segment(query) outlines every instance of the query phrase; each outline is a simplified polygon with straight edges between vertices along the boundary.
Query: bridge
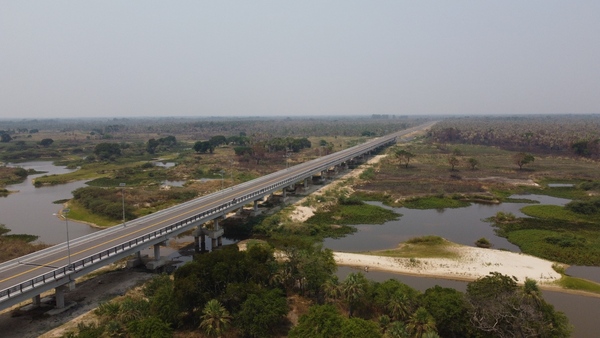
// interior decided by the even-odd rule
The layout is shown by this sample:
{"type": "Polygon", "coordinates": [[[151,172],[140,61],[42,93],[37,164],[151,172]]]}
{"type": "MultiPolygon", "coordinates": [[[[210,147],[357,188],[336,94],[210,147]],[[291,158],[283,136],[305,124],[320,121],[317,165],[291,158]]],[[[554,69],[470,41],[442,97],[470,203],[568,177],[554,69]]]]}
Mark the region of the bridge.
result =
{"type": "Polygon", "coordinates": [[[435,122],[431,122],[392,134],[384,136],[353,147],[281,170],[265,176],[197,198],[143,217],[100,231],[0,264],[0,310],[33,298],[33,305],[39,305],[41,293],[55,288],[56,308],[64,307],[64,293],[75,287],[75,279],[123,258],[134,255],[139,261],[141,250],[154,246],[154,263],[160,264],[160,245],[165,243],[168,239],[193,229],[197,249],[204,249],[206,236],[211,239],[213,248],[220,246],[223,230],[217,223],[228,214],[242,208],[252,202],[256,211],[258,201],[278,191],[282,191],[284,199],[287,189],[299,184],[307,185],[314,175],[324,175],[329,169],[343,166],[360,157],[395,143],[397,139],[416,131],[424,130],[432,126],[435,122]],[[209,228],[202,226],[211,221],[213,225],[209,228]]]}

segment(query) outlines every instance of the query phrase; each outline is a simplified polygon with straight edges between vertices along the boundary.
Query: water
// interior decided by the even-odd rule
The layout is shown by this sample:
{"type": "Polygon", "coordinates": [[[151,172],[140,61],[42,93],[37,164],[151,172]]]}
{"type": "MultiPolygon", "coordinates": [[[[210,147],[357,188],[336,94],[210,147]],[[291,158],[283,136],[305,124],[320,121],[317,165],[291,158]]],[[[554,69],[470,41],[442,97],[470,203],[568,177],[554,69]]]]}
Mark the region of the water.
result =
{"type": "MultiPolygon", "coordinates": [[[[600,298],[596,297],[588,297],[565,293],[542,290],[543,296],[545,300],[554,306],[556,310],[563,312],[569,319],[574,328],[572,337],[579,338],[594,338],[598,336],[597,332],[598,328],[597,323],[598,311],[600,308],[600,298]]],[[[389,279],[396,279],[409,286],[422,292],[436,285],[455,289],[465,293],[468,282],[421,277],[401,275],[386,272],[370,270],[365,276],[369,279],[375,281],[382,282],[389,279]]],[[[337,275],[341,282],[352,272],[362,272],[361,270],[348,267],[339,267],[337,275]]]]}
{"type": "MultiPolygon", "coordinates": [[[[510,212],[519,217],[526,216],[518,210],[529,203],[504,203],[499,205],[490,205],[474,204],[465,208],[437,210],[418,210],[403,208],[393,208],[397,212],[404,215],[397,220],[388,222],[382,225],[356,225],[358,231],[354,234],[338,239],[325,239],[324,246],[335,251],[354,252],[389,249],[410,238],[425,235],[437,235],[457,243],[472,246],[477,239],[485,237],[497,248],[501,248],[520,253],[520,249],[503,238],[496,236],[490,223],[481,220],[493,216],[499,211],[510,212]]],[[[600,307],[600,298],[583,296],[557,292],[543,291],[544,298],[558,310],[565,313],[574,327],[573,337],[596,337],[598,311],[600,307]]],[[[433,278],[409,276],[377,271],[371,271],[366,274],[369,279],[381,281],[394,278],[416,289],[423,291],[436,285],[452,288],[465,292],[467,282],[433,278]]],[[[600,281],[600,267],[570,267],[567,271],[570,275],[600,281]]],[[[512,198],[535,200],[543,204],[565,205],[570,200],[548,196],[534,195],[516,195],[512,198]]],[[[339,267],[338,274],[341,281],[351,272],[362,271],[346,267],[339,267]]]]}
{"type": "Polygon", "coordinates": [[[155,166],[157,166],[166,168],[170,168],[176,165],[176,163],[174,162],[170,162],[156,161],[152,161],[154,162],[150,162],[155,166]]]}
{"type": "MultiPolygon", "coordinates": [[[[400,243],[414,237],[429,235],[435,235],[443,237],[453,242],[465,245],[474,246],[475,241],[483,237],[487,238],[496,249],[504,249],[516,252],[520,252],[519,248],[505,239],[496,235],[493,227],[483,220],[493,216],[499,211],[509,212],[518,217],[525,216],[518,210],[529,204],[523,203],[505,203],[501,204],[473,204],[467,207],[461,208],[437,210],[422,210],[402,208],[390,208],[394,211],[403,215],[398,220],[390,221],[381,225],[355,225],[358,231],[353,235],[337,239],[328,239],[324,240],[324,246],[335,251],[356,252],[388,249],[396,247],[400,243]]],[[[543,204],[563,205],[569,203],[567,199],[536,195],[515,195],[514,198],[525,198],[538,201],[543,204]]],[[[373,203],[383,207],[381,203],[373,203]]]]}
{"type": "Polygon", "coordinates": [[[170,186],[179,187],[183,187],[186,182],[187,181],[172,181],[166,180],[161,183],[161,186],[170,186]]]}
{"type": "MultiPolygon", "coordinates": [[[[9,191],[19,191],[10,194],[6,197],[0,197],[0,223],[11,229],[11,234],[29,234],[38,236],[37,242],[49,244],[58,244],[66,241],[66,221],[53,215],[61,210],[61,205],[52,203],[57,200],[72,198],[72,191],[85,185],[83,181],[74,182],[60,185],[35,188],[32,183],[33,178],[44,175],[68,173],[73,170],[55,166],[51,162],[39,161],[22,163],[12,166],[18,166],[28,169],[47,172],[43,174],[31,175],[22,183],[6,186],[9,191]]],[[[96,229],[84,224],[68,220],[70,240],[96,231],[96,229]]]]}

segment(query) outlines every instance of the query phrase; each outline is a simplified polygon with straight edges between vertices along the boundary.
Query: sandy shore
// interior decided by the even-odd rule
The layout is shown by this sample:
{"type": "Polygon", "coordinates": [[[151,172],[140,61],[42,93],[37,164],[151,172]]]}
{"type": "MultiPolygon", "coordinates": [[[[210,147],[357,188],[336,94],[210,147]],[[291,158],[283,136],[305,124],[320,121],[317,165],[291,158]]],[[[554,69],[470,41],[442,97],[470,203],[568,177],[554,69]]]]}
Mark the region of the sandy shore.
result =
{"type": "Polygon", "coordinates": [[[457,251],[459,257],[455,259],[441,258],[397,258],[349,253],[335,252],[334,257],[338,265],[351,266],[386,271],[396,273],[461,280],[474,280],[487,275],[491,272],[497,272],[517,278],[519,283],[523,283],[527,277],[536,280],[539,285],[549,285],[561,278],[560,274],[553,270],[552,266],[553,262],[523,254],[504,251],[463,246],[458,246],[452,249],[457,251]]]}

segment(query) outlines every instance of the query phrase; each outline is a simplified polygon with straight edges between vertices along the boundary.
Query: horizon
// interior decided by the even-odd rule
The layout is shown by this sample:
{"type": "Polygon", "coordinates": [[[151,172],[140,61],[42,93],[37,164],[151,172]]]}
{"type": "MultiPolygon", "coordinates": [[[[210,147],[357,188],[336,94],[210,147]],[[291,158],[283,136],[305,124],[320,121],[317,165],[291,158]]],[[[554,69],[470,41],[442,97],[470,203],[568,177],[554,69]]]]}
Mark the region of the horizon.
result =
{"type": "Polygon", "coordinates": [[[600,66],[600,49],[594,32],[600,31],[600,3],[593,1],[568,2],[511,0],[498,3],[428,1],[424,2],[398,1],[341,1],[292,3],[261,1],[250,3],[241,1],[168,3],[140,0],[125,2],[13,1],[0,4],[0,43],[3,47],[0,69],[0,118],[60,118],[196,116],[348,116],[379,114],[417,116],[428,115],[600,114],[600,66]]]}

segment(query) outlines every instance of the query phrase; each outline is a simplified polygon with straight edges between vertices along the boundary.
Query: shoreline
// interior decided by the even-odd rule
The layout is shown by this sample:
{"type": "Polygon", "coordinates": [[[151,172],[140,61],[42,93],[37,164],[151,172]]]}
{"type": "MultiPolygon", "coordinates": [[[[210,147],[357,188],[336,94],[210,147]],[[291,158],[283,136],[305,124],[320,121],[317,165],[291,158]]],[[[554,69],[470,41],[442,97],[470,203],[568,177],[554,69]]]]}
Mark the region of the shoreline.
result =
{"type": "Polygon", "coordinates": [[[562,276],[552,268],[553,262],[520,253],[463,246],[455,247],[460,257],[456,259],[442,258],[406,258],[370,255],[358,253],[333,252],[334,258],[338,266],[346,266],[360,269],[361,271],[370,270],[382,271],[395,274],[429,278],[434,278],[470,282],[487,275],[491,272],[497,272],[518,278],[517,284],[523,285],[525,278],[535,279],[540,289],[589,297],[600,298],[600,294],[577,290],[567,289],[555,284],[562,276]]]}

